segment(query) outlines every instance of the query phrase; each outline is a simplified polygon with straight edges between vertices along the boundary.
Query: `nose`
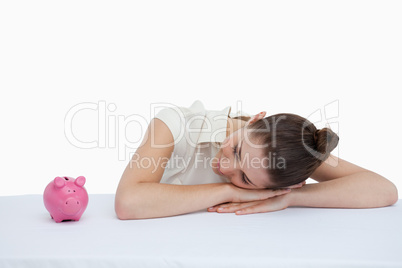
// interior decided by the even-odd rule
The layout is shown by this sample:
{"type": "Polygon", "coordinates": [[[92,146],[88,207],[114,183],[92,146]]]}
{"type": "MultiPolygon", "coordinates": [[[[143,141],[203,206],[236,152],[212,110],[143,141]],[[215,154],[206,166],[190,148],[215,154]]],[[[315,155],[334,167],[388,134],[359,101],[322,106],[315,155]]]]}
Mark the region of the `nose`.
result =
{"type": "Polygon", "coordinates": [[[234,169],[233,162],[233,158],[232,160],[229,154],[231,153],[226,151],[229,149],[230,151],[230,148],[227,148],[222,150],[221,160],[220,165],[220,170],[223,174],[225,177],[230,178],[233,176],[234,169]]]}
{"type": "Polygon", "coordinates": [[[229,137],[227,136],[222,142],[222,144],[225,144],[228,140],[229,137]]]}
{"type": "Polygon", "coordinates": [[[80,201],[74,198],[68,198],[65,203],[64,205],[63,212],[68,215],[74,215],[80,210],[81,206],[80,201]]]}

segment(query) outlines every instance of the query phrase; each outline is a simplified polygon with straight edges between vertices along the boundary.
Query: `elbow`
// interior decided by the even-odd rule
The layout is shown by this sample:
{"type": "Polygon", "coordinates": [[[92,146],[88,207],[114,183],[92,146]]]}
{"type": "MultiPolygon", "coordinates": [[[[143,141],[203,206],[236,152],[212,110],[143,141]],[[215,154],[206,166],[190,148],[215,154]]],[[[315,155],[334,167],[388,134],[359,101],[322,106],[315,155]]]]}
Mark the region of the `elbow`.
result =
{"type": "Polygon", "coordinates": [[[392,183],[391,183],[392,185],[391,190],[389,194],[389,206],[393,205],[397,202],[399,197],[398,196],[398,191],[396,186],[392,183]]]}
{"type": "Polygon", "coordinates": [[[398,190],[396,186],[390,181],[386,179],[384,184],[383,185],[380,189],[382,188],[381,194],[379,197],[381,201],[380,202],[380,207],[391,206],[398,202],[398,190]]]}
{"type": "Polygon", "coordinates": [[[129,220],[128,214],[126,209],[121,201],[118,201],[116,198],[115,203],[115,211],[116,215],[119,220],[129,220]]]}
{"type": "Polygon", "coordinates": [[[127,220],[129,219],[126,206],[124,200],[120,197],[116,195],[115,200],[115,211],[116,215],[119,220],[127,220]]]}
{"type": "Polygon", "coordinates": [[[132,198],[128,198],[122,194],[118,195],[116,193],[115,202],[115,211],[116,215],[119,220],[132,220],[141,218],[137,216],[137,212],[135,209],[136,206],[133,204],[136,202],[133,202],[132,198]]]}

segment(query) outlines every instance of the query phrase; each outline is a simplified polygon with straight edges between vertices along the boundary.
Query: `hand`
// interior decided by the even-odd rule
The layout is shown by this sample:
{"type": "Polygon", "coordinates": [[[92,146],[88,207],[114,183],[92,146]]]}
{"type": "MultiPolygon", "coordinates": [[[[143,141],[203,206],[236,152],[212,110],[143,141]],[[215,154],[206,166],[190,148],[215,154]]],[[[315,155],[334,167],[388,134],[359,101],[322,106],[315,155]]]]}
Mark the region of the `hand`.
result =
{"type": "Polygon", "coordinates": [[[275,190],[269,189],[246,189],[238,187],[232,184],[228,184],[230,190],[229,191],[229,198],[230,202],[235,203],[239,203],[264,200],[277,196],[289,193],[292,189],[287,188],[275,190]]]}
{"type": "Polygon", "coordinates": [[[263,200],[258,201],[242,202],[244,203],[235,202],[223,204],[209,208],[208,209],[209,212],[230,213],[234,212],[238,215],[241,215],[257,213],[270,212],[284,209],[288,207],[290,203],[290,194],[283,194],[285,195],[280,195],[270,198],[263,200]]]}
{"type": "Polygon", "coordinates": [[[286,188],[294,189],[299,188],[300,188],[306,184],[306,181],[302,181],[304,182],[301,182],[297,184],[292,185],[286,188]]]}
{"type": "MultiPolygon", "coordinates": [[[[287,208],[290,204],[290,194],[284,194],[278,195],[264,200],[260,200],[245,202],[232,202],[215,206],[208,209],[209,212],[230,213],[234,212],[238,215],[249,214],[256,213],[269,212],[280,210],[287,208]]],[[[303,182],[295,185],[290,186],[291,189],[300,188],[306,183],[304,180],[303,182]]]]}

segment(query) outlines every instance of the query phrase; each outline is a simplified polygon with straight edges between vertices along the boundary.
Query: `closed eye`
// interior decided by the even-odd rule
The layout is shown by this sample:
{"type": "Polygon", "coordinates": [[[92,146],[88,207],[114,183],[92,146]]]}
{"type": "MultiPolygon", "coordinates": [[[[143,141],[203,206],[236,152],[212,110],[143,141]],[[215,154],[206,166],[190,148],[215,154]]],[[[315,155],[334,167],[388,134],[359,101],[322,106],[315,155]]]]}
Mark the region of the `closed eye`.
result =
{"type": "MultiPolygon", "coordinates": [[[[233,148],[233,153],[236,159],[239,160],[240,158],[237,151],[238,145],[235,145],[233,148]]],[[[250,184],[245,177],[245,175],[242,171],[241,179],[244,184],[249,185],[250,185],[250,184]]]]}

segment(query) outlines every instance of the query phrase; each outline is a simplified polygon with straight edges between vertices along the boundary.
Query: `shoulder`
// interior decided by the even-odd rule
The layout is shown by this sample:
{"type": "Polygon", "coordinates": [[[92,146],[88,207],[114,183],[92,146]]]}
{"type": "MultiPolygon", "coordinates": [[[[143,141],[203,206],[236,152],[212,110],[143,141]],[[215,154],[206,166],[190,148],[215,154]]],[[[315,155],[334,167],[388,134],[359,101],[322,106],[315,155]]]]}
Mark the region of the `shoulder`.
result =
{"type": "Polygon", "coordinates": [[[206,110],[202,102],[196,99],[190,107],[185,107],[168,104],[156,114],[155,118],[159,119],[164,122],[171,131],[176,143],[184,137],[189,140],[187,141],[194,145],[201,142],[221,142],[226,136],[226,130],[228,118],[231,108],[229,105],[223,109],[217,110],[206,110]]]}
{"type": "Polygon", "coordinates": [[[186,122],[191,118],[195,116],[205,116],[206,111],[203,105],[200,101],[195,101],[192,105],[188,107],[180,106],[175,105],[166,103],[162,105],[162,109],[155,115],[155,118],[159,119],[165,123],[171,131],[174,137],[177,138],[184,129],[186,122]]]}

